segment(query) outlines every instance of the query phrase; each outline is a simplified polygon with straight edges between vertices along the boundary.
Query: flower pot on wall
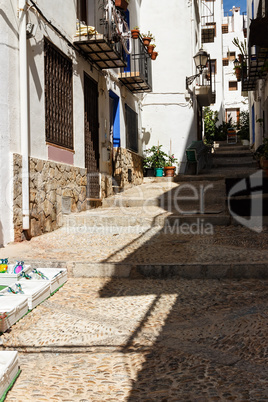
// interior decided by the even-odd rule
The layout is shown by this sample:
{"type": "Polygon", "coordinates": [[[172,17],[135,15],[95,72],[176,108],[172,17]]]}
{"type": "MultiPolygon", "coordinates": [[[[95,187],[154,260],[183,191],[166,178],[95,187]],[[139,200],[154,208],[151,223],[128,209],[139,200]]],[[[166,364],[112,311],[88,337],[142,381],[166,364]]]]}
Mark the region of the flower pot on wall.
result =
{"type": "Polygon", "coordinates": [[[237,80],[237,81],[241,81],[241,68],[239,67],[237,68],[235,68],[235,73],[237,80]]]}
{"type": "Polygon", "coordinates": [[[122,9],[123,11],[127,11],[128,3],[126,0],[115,0],[115,6],[122,9]]]}
{"type": "Polygon", "coordinates": [[[149,37],[143,37],[142,40],[143,38],[143,42],[145,46],[148,46],[150,44],[151,40],[151,38],[149,37]]]}
{"type": "Polygon", "coordinates": [[[155,46],[156,45],[151,45],[150,43],[147,47],[147,52],[151,55],[154,50],[155,46]]]}
{"type": "Polygon", "coordinates": [[[154,177],[155,175],[155,169],[153,168],[144,168],[144,177],[154,177]]]}
{"type": "Polygon", "coordinates": [[[138,39],[139,37],[139,33],[140,33],[139,29],[133,29],[132,31],[131,29],[131,34],[133,39],[138,39]]]}
{"type": "Polygon", "coordinates": [[[153,51],[151,55],[151,59],[154,60],[155,60],[158,55],[158,52],[153,51]]]}

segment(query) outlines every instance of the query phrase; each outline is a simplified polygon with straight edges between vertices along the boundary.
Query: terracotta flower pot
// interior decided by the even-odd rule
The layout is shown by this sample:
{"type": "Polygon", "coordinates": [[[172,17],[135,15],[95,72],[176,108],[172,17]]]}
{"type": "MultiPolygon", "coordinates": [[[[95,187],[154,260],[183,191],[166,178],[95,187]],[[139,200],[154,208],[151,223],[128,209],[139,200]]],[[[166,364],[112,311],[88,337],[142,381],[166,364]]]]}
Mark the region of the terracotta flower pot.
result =
{"type": "Polygon", "coordinates": [[[131,34],[133,39],[138,39],[139,37],[139,32],[141,32],[137,29],[133,29],[132,31],[131,29],[131,34]]]}
{"type": "Polygon", "coordinates": [[[235,69],[235,74],[238,81],[242,80],[241,79],[241,68],[239,67],[235,69]]]}
{"type": "Polygon", "coordinates": [[[154,50],[155,46],[150,44],[147,46],[147,51],[149,54],[153,54],[152,53],[154,50]]]}
{"type": "Polygon", "coordinates": [[[155,60],[158,55],[158,52],[153,51],[151,55],[151,59],[154,60],[155,60]]]}
{"type": "Polygon", "coordinates": [[[143,38],[143,42],[145,46],[148,46],[150,44],[151,40],[151,38],[149,37],[143,37],[142,40],[143,38]]]}
{"type": "Polygon", "coordinates": [[[175,172],[175,168],[177,167],[173,166],[167,166],[164,168],[165,172],[165,176],[168,177],[174,177],[175,172]]]}
{"type": "Polygon", "coordinates": [[[127,11],[128,3],[126,0],[115,0],[115,6],[122,9],[123,11],[127,11]]]}

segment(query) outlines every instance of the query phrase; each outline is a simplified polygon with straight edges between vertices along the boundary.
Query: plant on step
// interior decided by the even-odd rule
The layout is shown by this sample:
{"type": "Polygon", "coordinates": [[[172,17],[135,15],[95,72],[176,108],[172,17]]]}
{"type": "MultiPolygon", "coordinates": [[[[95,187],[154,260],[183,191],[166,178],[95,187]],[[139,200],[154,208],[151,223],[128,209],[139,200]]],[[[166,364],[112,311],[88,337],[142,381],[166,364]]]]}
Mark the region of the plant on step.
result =
{"type": "Polygon", "coordinates": [[[143,162],[143,166],[146,168],[164,168],[165,164],[167,160],[168,156],[162,149],[162,145],[157,145],[159,146],[153,146],[150,148],[144,151],[145,155],[146,155],[143,162]]]}
{"type": "Polygon", "coordinates": [[[204,132],[205,140],[204,142],[208,144],[213,144],[216,131],[216,124],[218,121],[218,112],[216,111],[212,111],[209,107],[205,107],[204,110],[204,132]]]}
{"type": "Polygon", "coordinates": [[[175,157],[173,153],[172,155],[168,156],[168,158],[165,164],[165,167],[171,167],[175,166],[175,165],[178,161],[175,157]]]}

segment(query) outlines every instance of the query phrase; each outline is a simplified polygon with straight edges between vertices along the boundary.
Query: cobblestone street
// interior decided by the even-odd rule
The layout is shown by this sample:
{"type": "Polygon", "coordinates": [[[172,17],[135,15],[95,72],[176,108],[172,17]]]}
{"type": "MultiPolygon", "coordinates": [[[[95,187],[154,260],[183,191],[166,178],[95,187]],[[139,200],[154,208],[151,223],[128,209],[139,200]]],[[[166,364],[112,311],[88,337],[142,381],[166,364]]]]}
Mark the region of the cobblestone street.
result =
{"type": "Polygon", "coordinates": [[[267,339],[268,335],[268,282],[260,280],[223,281],[211,280],[142,280],[85,278],[81,279],[70,279],[56,294],[32,311],[2,336],[2,348],[18,349],[22,372],[8,396],[7,401],[179,401],[237,400],[263,401],[268,399],[267,339]]]}

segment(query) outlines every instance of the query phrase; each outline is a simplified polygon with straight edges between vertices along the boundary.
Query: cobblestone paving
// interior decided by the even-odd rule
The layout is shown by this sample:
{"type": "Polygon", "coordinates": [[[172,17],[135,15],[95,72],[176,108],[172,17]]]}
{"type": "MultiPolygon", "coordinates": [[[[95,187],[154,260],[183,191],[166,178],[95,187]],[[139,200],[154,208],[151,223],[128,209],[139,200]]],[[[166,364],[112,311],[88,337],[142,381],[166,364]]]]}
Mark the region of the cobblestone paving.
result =
{"type": "Polygon", "coordinates": [[[9,394],[6,401],[162,401],[224,401],[228,400],[247,401],[266,401],[268,397],[268,350],[267,346],[268,332],[268,281],[255,280],[227,281],[205,280],[164,280],[78,279],[71,279],[55,294],[22,319],[1,337],[2,348],[18,349],[22,372],[9,394]]]}
{"type": "Polygon", "coordinates": [[[34,259],[38,260],[75,261],[103,262],[146,263],[194,263],[205,263],[252,262],[267,262],[268,256],[267,246],[268,242],[268,228],[264,229],[261,233],[257,233],[247,228],[239,226],[215,226],[212,233],[204,234],[171,234],[169,226],[165,229],[153,228],[143,231],[139,229],[134,233],[124,232],[123,228],[115,228],[109,233],[81,233],[73,231],[69,232],[64,228],[33,239],[29,242],[25,241],[20,244],[10,245],[0,251],[0,258],[10,257],[10,261],[21,259],[25,261],[34,259]]]}

